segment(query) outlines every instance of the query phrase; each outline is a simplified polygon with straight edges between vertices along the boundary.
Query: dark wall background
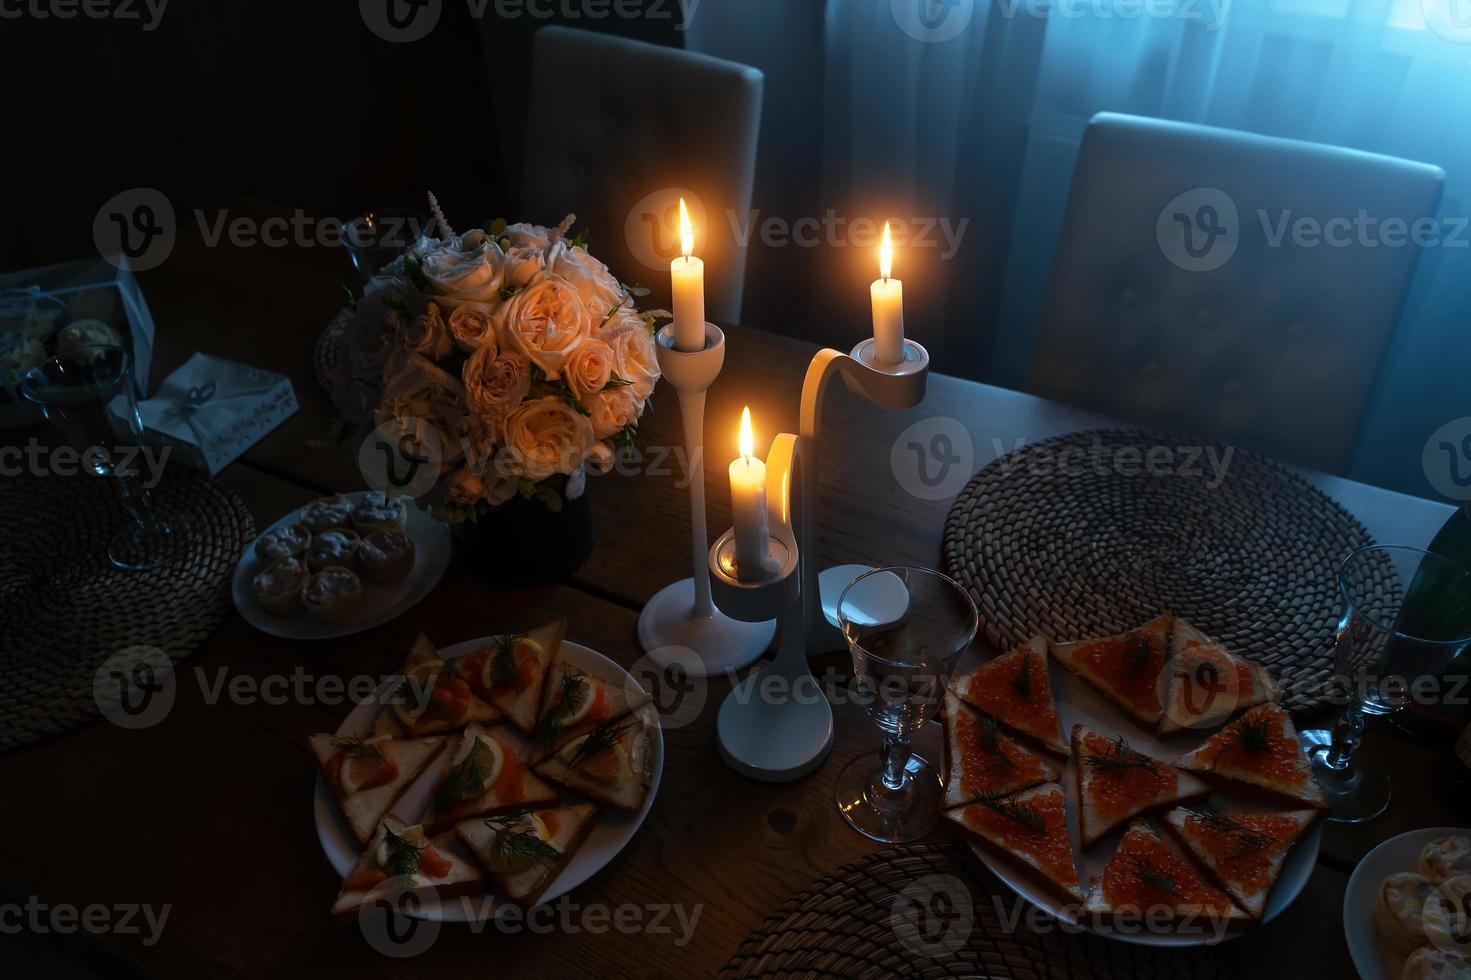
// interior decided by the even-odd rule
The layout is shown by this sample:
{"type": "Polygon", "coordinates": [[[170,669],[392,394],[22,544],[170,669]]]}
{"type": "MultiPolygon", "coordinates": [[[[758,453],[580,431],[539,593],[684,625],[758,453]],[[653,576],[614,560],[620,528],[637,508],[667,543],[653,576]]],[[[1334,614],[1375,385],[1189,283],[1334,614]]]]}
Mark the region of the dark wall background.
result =
{"type": "MultiPolygon", "coordinates": [[[[92,222],[100,206],[119,191],[142,185],[167,194],[183,222],[195,208],[213,210],[256,199],[321,215],[350,215],[371,207],[422,202],[425,188],[438,193],[454,221],[468,223],[510,211],[521,155],[515,139],[524,126],[531,34],[558,19],[475,20],[465,0],[444,0],[443,15],[429,36],[412,44],[387,42],[368,30],[354,0],[171,0],[156,30],[145,32],[137,21],[0,19],[0,215],[0,269],[22,268],[93,253],[92,222]]],[[[570,22],[661,43],[680,42],[673,20],[570,22]]]]}

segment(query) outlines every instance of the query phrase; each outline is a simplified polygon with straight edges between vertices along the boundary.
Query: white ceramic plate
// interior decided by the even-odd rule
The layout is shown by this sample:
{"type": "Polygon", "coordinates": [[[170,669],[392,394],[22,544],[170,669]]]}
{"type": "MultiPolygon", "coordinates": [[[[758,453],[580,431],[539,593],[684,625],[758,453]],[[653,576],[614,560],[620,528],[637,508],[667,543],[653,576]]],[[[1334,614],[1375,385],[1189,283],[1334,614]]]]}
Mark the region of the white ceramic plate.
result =
{"type": "MultiPolygon", "coordinates": [[[[284,617],[271,613],[256,602],[250,588],[251,581],[263,566],[254,554],[254,540],[249,544],[237,564],[232,584],[232,593],[235,606],[245,620],[263,632],[288,639],[324,639],[354,634],[391,620],[420,602],[439,582],[448,566],[453,546],[449,528],[418,508],[407,500],[407,529],[415,541],[415,564],[409,575],[397,583],[386,585],[363,582],[364,599],[357,612],[347,620],[331,623],[318,620],[302,608],[284,617]]],[[[267,531],[296,520],[300,509],[277,520],[267,531]]],[[[355,502],[365,496],[368,491],[344,494],[355,502]]]]}
{"type": "MultiPolygon", "coordinates": [[[[640,810],[635,813],[601,807],[598,823],[564,869],[541,896],[541,903],[552,902],[595,875],[627,845],[644,821],[655,799],[661,780],[664,757],[662,729],[656,721],[652,746],[650,789],[640,810]]],[[[325,854],[339,875],[347,876],[362,853],[337,806],[324,779],[319,773],[314,794],[314,817],[319,838],[325,854]]],[[[496,905],[472,894],[468,898],[425,903],[410,916],[452,922],[490,921],[496,905]]],[[[588,647],[564,640],[559,648],[568,662],[580,670],[609,681],[638,687],[637,682],[620,665],[588,647]]],[[[416,823],[427,808],[441,765],[433,764],[411,785],[390,812],[408,823],[416,823]]],[[[369,735],[378,707],[378,700],[398,679],[390,677],[371,697],[357,706],[335,734],[344,737],[369,735]]],[[[439,651],[446,659],[466,655],[492,642],[490,636],[456,644],[439,651]]],[[[580,795],[558,785],[563,801],[581,801],[580,795]]]]}
{"type": "MultiPolygon", "coordinates": [[[[1106,735],[1122,734],[1133,748],[1167,763],[1195,749],[1219,728],[1163,739],[1142,729],[1083,680],[1048,658],[1048,668],[1065,738],[1070,738],[1073,725],[1079,723],[1106,735]]],[[[1281,874],[1270,895],[1262,921],[1269,921],[1285,910],[1304,888],[1315,866],[1321,842],[1322,822],[1320,818],[1295,845],[1285,860],[1281,874]]],[[[1077,759],[1069,759],[1060,780],[1066,795],[1068,824],[1085,894],[1092,876],[1101,876],[1131,820],[1086,850],[1080,846],[1076,768],[1077,759]]],[[[972,849],[994,874],[1021,896],[1056,917],[1070,922],[1077,921],[1067,905],[1030,878],[1021,862],[997,856],[971,843],[972,849]]],[[[1091,927],[1085,918],[1083,925],[1103,936],[1141,945],[1171,947],[1207,945],[1212,939],[1208,929],[1192,934],[1156,934],[1091,927]]],[[[1214,808],[1255,809],[1285,809],[1289,807],[1264,807],[1258,802],[1217,790],[1207,800],[1214,808]]],[[[1158,819],[1148,818],[1157,831],[1163,832],[1158,819]]],[[[1227,934],[1228,938],[1244,933],[1238,928],[1227,934]]]]}
{"type": "Polygon", "coordinates": [[[1399,980],[1406,957],[1380,941],[1374,921],[1375,909],[1379,900],[1379,887],[1385,878],[1394,873],[1415,871],[1421,851],[1431,840],[1450,835],[1471,836],[1471,829],[1443,827],[1410,831],[1382,842],[1361,859],[1350,878],[1344,895],[1343,920],[1346,940],[1354,964],[1363,980],[1399,980]]]}

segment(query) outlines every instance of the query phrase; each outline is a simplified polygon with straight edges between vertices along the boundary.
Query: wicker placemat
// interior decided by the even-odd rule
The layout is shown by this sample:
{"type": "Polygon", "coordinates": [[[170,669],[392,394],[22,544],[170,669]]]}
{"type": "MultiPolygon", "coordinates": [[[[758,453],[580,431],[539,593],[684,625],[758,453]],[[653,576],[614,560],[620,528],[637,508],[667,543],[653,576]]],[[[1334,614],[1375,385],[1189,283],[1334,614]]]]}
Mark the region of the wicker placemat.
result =
{"type": "Polygon", "coordinates": [[[344,357],[344,341],[342,330],[352,315],[350,310],[345,309],[340,312],[318,337],[313,350],[312,364],[314,375],[320,387],[331,398],[333,390],[332,380],[344,357]]]}
{"type": "Polygon", "coordinates": [[[1284,686],[1284,706],[1307,711],[1328,696],[1335,626],[1341,613],[1336,570],[1349,551],[1372,543],[1368,533],[1350,513],[1282,466],[1254,454],[1166,432],[1103,430],[1072,433],[1007,453],[979,472],[957,498],[945,526],[944,547],[947,567],[976,597],[987,638],[1006,649],[1041,631],[1061,641],[1123,632],[1167,610],[1181,616],[1233,649],[1270,668],[1284,686]],[[1157,465],[1145,465],[1153,448],[1157,465]]]}
{"type": "Polygon", "coordinates": [[[879,852],[825,877],[770,916],[744,942],[722,971],[721,977],[968,978],[1014,978],[1018,980],[1134,980],[1140,978],[1208,978],[1227,975],[1219,959],[1208,949],[1161,949],[1131,945],[1056,927],[1034,932],[1028,925],[1034,910],[991,877],[963,844],[920,844],[879,852]]]}
{"type": "Polygon", "coordinates": [[[102,663],[134,648],[155,648],[175,662],[189,655],[211,634],[231,608],[230,579],[235,563],[254,532],[254,523],[242,500],[203,473],[174,464],[152,492],[159,512],[173,522],[183,545],[175,559],[160,568],[142,572],[123,571],[109,564],[105,544],[125,519],[114,486],[103,478],[22,475],[0,480],[0,524],[7,540],[0,552],[0,668],[6,681],[0,693],[0,749],[11,749],[73,728],[101,712],[93,682],[102,663]]]}

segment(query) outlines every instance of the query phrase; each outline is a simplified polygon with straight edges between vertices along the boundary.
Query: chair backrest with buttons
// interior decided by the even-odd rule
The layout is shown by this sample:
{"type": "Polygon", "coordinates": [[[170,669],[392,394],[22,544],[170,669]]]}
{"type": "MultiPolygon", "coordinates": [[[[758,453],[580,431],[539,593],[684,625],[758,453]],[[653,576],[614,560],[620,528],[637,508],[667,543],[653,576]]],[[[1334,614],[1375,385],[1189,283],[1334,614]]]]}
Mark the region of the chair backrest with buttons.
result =
{"type": "Polygon", "coordinates": [[[763,86],[763,74],[752,67],[677,49],[561,27],[546,27],[535,38],[520,218],[554,225],[567,211],[578,214],[578,225],[591,229],[590,248],[623,282],[651,286],[657,299],[668,297],[670,260],[679,253],[677,211],[679,196],[688,197],[697,236],[696,253],[705,258],[707,315],[711,320],[736,321],[740,316],[746,254],[737,245],[729,215],[739,215],[742,228],[751,203],[763,86]]]}
{"type": "Polygon", "coordinates": [[[1370,397],[1419,257],[1417,243],[1438,209],[1445,172],[1434,166],[1329,146],[1105,112],[1092,118],[1082,141],[1038,335],[1029,386],[1034,392],[1130,421],[1195,433],[1332,473],[1348,466],[1370,397]]]}

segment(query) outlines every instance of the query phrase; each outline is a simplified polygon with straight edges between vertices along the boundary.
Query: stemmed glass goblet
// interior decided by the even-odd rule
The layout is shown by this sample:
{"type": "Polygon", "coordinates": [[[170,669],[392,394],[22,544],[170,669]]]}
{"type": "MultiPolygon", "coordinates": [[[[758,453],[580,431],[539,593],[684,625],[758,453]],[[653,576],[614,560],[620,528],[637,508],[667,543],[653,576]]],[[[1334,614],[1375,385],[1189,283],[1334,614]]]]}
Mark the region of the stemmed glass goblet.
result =
{"type": "Polygon", "coordinates": [[[978,628],[978,612],[966,589],[940,572],[918,567],[886,567],[867,572],[852,581],[839,598],[837,612],[840,627],[849,645],[855,672],[855,696],[885,735],[879,767],[863,756],[850,763],[837,777],[836,798],[841,813],[850,825],[871,839],[893,843],[915,840],[926,835],[938,825],[940,784],[936,767],[912,751],[908,737],[935,716],[955,662],[973,640],[978,628]]]}
{"type": "Polygon", "coordinates": [[[1352,823],[1373,819],[1386,809],[1390,796],[1389,775],[1380,768],[1367,766],[1356,756],[1369,716],[1384,716],[1403,709],[1415,694],[1434,687],[1450,665],[1471,641],[1471,573],[1452,560],[1430,552],[1406,546],[1374,546],[1352,552],[1341,564],[1338,583],[1344,609],[1335,634],[1335,678],[1347,706],[1331,733],[1310,730],[1299,736],[1330,806],[1328,820],[1352,823]]]}
{"type": "Polygon", "coordinates": [[[143,429],[128,352],[115,344],[77,347],[58,354],[28,371],[21,380],[20,391],[24,397],[42,408],[48,420],[55,424],[82,456],[83,464],[95,474],[112,478],[131,521],[114,534],[108,545],[109,560],[119,568],[144,571],[163,563],[175,541],[173,526],[155,514],[149,492],[140,477],[136,461],[143,429]]]}

